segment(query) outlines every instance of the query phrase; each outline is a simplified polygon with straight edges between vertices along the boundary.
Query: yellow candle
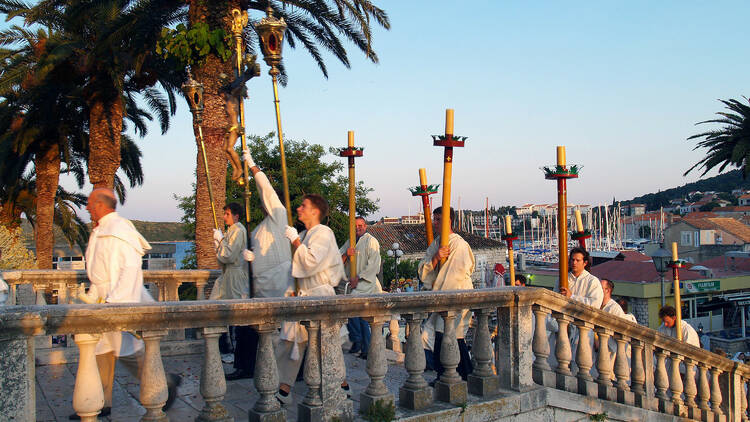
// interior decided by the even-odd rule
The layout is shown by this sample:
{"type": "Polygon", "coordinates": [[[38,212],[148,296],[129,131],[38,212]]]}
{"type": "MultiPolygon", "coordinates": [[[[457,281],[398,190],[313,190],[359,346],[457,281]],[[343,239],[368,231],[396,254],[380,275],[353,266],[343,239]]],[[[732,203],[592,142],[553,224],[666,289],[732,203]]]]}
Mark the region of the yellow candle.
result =
{"type": "Polygon", "coordinates": [[[350,148],[354,147],[354,131],[348,131],[348,147],[350,148]]]}
{"type": "Polygon", "coordinates": [[[426,173],[424,168],[420,168],[419,171],[420,185],[425,186],[427,185],[426,173]]]}
{"type": "Polygon", "coordinates": [[[576,228],[579,233],[584,231],[580,210],[576,209],[575,212],[576,228]]]}
{"type": "Polygon", "coordinates": [[[678,259],[678,247],[676,242],[672,242],[672,259],[673,261],[677,261],[678,259]]]}
{"type": "Polygon", "coordinates": [[[512,232],[511,221],[511,217],[510,215],[506,215],[505,220],[505,226],[506,234],[511,234],[512,232]]]}
{"type": "Polygon", "coordinates": [[[454,110],[452,109],[446,109],[446,113],[445,134],[448,135],[453,135],[454,125],[454,110]]]}
{"type": "Polygon", "coordinates": [[[566,159],[565,146],[557,146],[557,165],[560,166],[565,166],[566,164],[566,159]]]}

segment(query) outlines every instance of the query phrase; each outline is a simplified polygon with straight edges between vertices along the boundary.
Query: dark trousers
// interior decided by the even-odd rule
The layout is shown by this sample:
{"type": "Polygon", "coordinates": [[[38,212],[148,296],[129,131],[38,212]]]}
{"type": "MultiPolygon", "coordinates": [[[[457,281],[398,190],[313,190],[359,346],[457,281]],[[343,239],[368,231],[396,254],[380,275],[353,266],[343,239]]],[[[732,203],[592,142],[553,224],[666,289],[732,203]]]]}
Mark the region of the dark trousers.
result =
{"type": "Polygon", "coordinates": [[[247,371],[252,375],[254,372],[259,338],[257,332],[249,326],[234,326],[235,338],[234,361],[234,369],[247,371]]]}
{"type": "Polygon", "coordinates": [[[349,337],[351,342],[359,345],[363,353],[367,353],[369,349],[371,334],[369,323],[362,318],[358,317],[353,318],[349,318],[347,324],[347,328],[349,332],[349,337]]]}
{"type": "MultiPolygon", "coordinates": [[[[473,371],[470,355],[464,339],[457,339],[460,356],[460,361],[457,370],[458,373],[464,381],[467,380],[467,376],[473,371]]],[[[434,352],[433,353],[434,357],[433,364],[436,372],[439,378],[443,373],[444,369],[440,360],[440,353],[443,337],[443,333],[437,331],[435,334],[434,352]]]]}

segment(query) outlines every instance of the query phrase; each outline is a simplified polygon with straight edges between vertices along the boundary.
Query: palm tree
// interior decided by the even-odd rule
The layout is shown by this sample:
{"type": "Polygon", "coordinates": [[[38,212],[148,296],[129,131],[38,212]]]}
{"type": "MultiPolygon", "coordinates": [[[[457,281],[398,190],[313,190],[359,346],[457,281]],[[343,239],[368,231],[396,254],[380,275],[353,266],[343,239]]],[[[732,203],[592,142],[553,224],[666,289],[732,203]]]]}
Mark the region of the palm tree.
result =
{"type": "MultiPolygon", "coordinates": [[[[373,63],[378,63],[378,58],[371,45],[370,19],[374,19],[382,27],[389,29],[390,23],[386,13],[368,0],[226,0],[206,2],[191,1],[188,14],[190,26],[204,21],[211,29],[222,28],[226,34],[231,34],[231,9],[257,11],[257,17],[264,16],[266,8],[270,6],[276,17],[283,17],[288,25],[285,39],[290,48],[295,48],[299,43],[314,58],[324,76],[328,75],[321,50],[329,52],[345,66],[351,67],[342,38],[352,43],[373,63]]],[[[220,89],[223,83],[219,78],[220,74],[233,75],[232,60],[223,61],[213,52],[199,65],[193,68],[194,78],[205,86],[204,101],[205,105],[203,131],[212,186],[218,209],[223,208],[226,191],[226,162],[222,149],[227,130],[232,124],[225,111],[220,89]]],[[[196,221],[196,251],[199,268],[212,268],[217,266],[211,238],[212,218],[202,156],[197,153],[196,221]]],[[[251,24],[246,28],[244,36],[248,53],[260,51],[251,15],[251,24]]],[[[281,82],[285,81],[286,74],[282,73],[281,82]]]]}
{"type": "MultiPolygon", "coordinates": [[[[686,175],[695,168],[699,167],[703,169],[702,176],[718,165],[720,173],[728,166],[741,167],[743,178],[747,178],[750,171],[750,115],[750,106],[735,99],[728,100],[720,100],[729,111],[715,113],[723,117],[700,122],[697,124],[712,123],[717,123],[724,126],[719,129],[712,130],[691,136],[687,140],[705,138],[698,142],[694,149],[703,148],[708,148],[706,156],[683,174],[686,175]]],[[[749,98],[743,97],[747,103],[749,98]]]]}
{"type": "MultiPolygon", "coordinates": [[[[163,28],[181,19],[183,2],[175,0],[74,0],[63,2],[56,0],[43,0],[31,6],[16,0],[1,0],[0,12],[6,13],[9,18],[19,16],[25,19],[25,26],[41,25],[57,32],[62,40],[52,65],[70,67],[82,81],[80,95],[86,104],[85,111],[88,115],[89,138],[88,175],[93,187],[114,187],[116,171],[119,167],[121,134],[128,100],[126,90],[138,90],[152,109],[168,105],[171,115],[175,112],[174,93],[182,72],[169,72],[162,59],[155,54],[155,45],[163,28]],[[168,102],[152,87],[157,84],[168,93],[168,102]]],[[[168,127],[168,115],[157,111],[164,132],[168,127]]]]}

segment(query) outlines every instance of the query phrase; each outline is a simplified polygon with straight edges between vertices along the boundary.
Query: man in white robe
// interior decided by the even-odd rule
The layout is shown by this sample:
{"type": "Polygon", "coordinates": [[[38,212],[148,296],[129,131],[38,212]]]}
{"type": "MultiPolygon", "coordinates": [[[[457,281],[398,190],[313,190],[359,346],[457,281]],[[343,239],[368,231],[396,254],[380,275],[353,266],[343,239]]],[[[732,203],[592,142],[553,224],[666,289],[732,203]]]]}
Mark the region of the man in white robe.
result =
{"type": "MultiPolygon", "coordinates": [[[[447,246],[440,247],[440,235],[436,236],[426,251],[424,257],[420,262],[418,268],[418,274],[426,290],[440,291],[463,290],[473,289],[473,284],[471,278],[475,268],[475,258],[469,244],[459,235],[453,232],[452,227],[455,216],[455,211],[451,208],[449,213],[451,220],[449,241],[447,246]],[[440,264],[445,257],[445,262],[440,264]]],[[[433,366],[439,377],[444,370],[440,360],[440,351],[444,327],[443,318],[434,312],[426,322],[423,337],[426,341],[425,348],[433,352],[433,366]],[[434,345],[430,340],[434,334],[434,345]]],[[[465,308],[455,320],[456,332],[460,355],[460,362],[457,369],[464,381],[472,371],[471,361],[464,338],[469,326],[472,314],[469,310],[465,308]]],[[[442,207],[438,207],[433,212],[433,227],[436,233],[440,232],[442,216],[442,207]]]]}
{"type": "MultiPolygon", "coordinates": [[[[356,247],[351,249],[348,239],[339,250],[345,267],[345,274],[349,276],[351,264],[349,257],[356,255],[356,275],[354,279],[348,280],[352,294],[373,294],[382,293],[382,288],[377,276],[381,266],[380,246],[378,241],[367,232],[367,224],[363,217],[357,217],[355,226],[356,242],[356,247]]],[[[369,349],[371,333],[369,323],[359,316],[348,320],[347,326],[349,333],[349,338],[353,343],[349,353],[356,353],[361,352],[359,357],[366,360],[369,349]]]]}
{"type": "MultiPolygon", "coordinates": [[[[151,247],[130,221],[118,215],[115,209],[117,202],[113,192],[108,189],[99,188],[93,190],[89,197],[86,208],[90,214],[94,227],[90,236],[85,255],[87,273],[91,286],[88,293],[80,285],[78,299],[85,303],[126,303],[155,302],[143,285],[142,257],[151,247]]],[[[139,381],[144,355],[144,342],[129,333],[121,332],[106,332],[96,346],[96,357],[104,392],[104,406],[99,416],[105,416],[111,412],[115,362],[117,358],[139,381]]],[[[176,396],[176,388],[181,381],[179,376],[170,373],[167,377],[168,397],[163,409],[168,410],[176,396]]],[[[70,420],[81,419],[76,415],[71,415],[70,420]]]]}
{"type": "MultiPolygon", "coordinates": [[[[611,280],[605,279],[601,279],[600,282],[603,293],[603,297],[601,309],[603,311],[622,318],[627,318],[625,313],[620,306],[611,296],[614,288],[614,284],[611,280]]],[[[610,357],[610,370],[613,371],[617,350],[617,342],[611,335],[608,341],[608,349],[610,357]]],[[[629,357],[629,346],[626,346],[626,353],[629,357]]],[[[612,371],[612,379],[615,379],[614,373],[612,371]]],[[[601,351],[597,340],[597,344],[600,353],[601,351]]]]}
{"type": "MultiPolygon", "coordinates": [[[[253,263],[253,296],[262,298],[291,296],[294,292],[294,283],[291,274],[291,247],[286,237],[287,217],[286,210],[267,177],[256,164],[248,150],[244,150],[243,159],[252,173],[261,202],[264,218],[253,230],[250,237],[251,249],[243,251],[244,259],[253,263]]],[[[301,365],[302,356],[299,352],[299,346],[294,347],[294,343],[305,343],[307,339],[305,329],[297,322],[282,322],[281,338],[274,338],[274,348],[277,353],[277,365],[282,386],[277,395],[282,403],[291,402],[290,387],[295,382],[291,375],[285,375],[301,365]],[[294,355],[295,359],[290,358],[294,355]]],[[[292,376],[296,378],[296,373],[292,376]]]]}
{"type": "MultiPolygon", "coordinates": [[[[677,338],[676,329],[676,311],[674,307],[667,305],[660,309],[659,313],[659,317],[662,321],[662,325],[659,326],[658,331],[661,334],[677,338]]],[[[681,320],[682,341],[683,341],[696,347],[701,347],[699,337],[696,331],[690,324],[683,320],[681,320]]]]}
{"type": "MultiPolygon", "coordinates": [[[[292,276],[298,280],[299,296],[335,296],[334,287],[346,276],[333,231],[321,222],[328,214],[328,203],[322,196],[315,194],[307,194],[297,209],[298,220],[305,225],[306,230],[298,234],[294,227],[286,226],[286,236],[295,248],[292,258],[292,276]]],[[[298,344],[300,351],[294,355],[300,356],[298,360],[288,359],[280,364],[281,390],[290,391],[300,367],[306,343],[293,343],[282,340],[281,345],[275,354],[284,358],[293,353],[294,344],[298,344]]],[[[324,359],[330,359],[338,366],[345,368],[342,347],[334,347],[333,356],[320,356],[324,359]]],[[[323,331],[337,332],[333,337],[338,337],[339,324],[322,321],[321,326],[321,337],[329,335],[323,331]]],[[[350,390],[345,380],[340,379],[343,390],[350,390]]],[[[277,395],[278,399],[285,404],[291,401],[277,395]]]]}
{"type": "MultiPolygon", "coordinates": [[[[237,203],[231,202],[224,207],[223,221],[227,228],[226,237],[219,229],[214,229],[214,243],[222,274],[215,282],[209,300],[246,299],[250,298],[250,287],[247,266],[243,253],[247,245],[247,233],[244,225],[240,222],[243,212],[242,207],[237,203]]],[[[258,337],[256,332],[250,326],[233,326],[235,342],[233,361],[234,371],[224,376],[229,381],[253,377],[258,337]]]]}

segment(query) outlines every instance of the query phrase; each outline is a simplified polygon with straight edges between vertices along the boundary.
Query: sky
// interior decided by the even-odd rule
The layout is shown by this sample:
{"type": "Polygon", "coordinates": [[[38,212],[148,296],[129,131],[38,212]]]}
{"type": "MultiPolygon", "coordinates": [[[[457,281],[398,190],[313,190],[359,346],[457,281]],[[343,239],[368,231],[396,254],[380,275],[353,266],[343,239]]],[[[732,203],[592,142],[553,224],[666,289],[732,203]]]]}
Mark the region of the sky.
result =
{"type": "MultiPolygon", "coordinates": [[[[355,131],[355,144],[364,147],[364,157],[356,161],[357,178],[375,190],[370,196],[379,200],[380,210],[369,218],[415,214],[421,204],[406,189],[418,184],[418,168],[425,167],[429,183],[442,183],[443,149],[432,146],[431,135],[444,132],[445,108],[455,108],[455,134],[468,137],[465,148],[454,149],[452,204],[465,209],[483,209],[486,197],[494,206],[556,202],[556,183],[544,180],[540,166],[555,164],[555,146],[566,145],[568,163],[583,165],[579,179],[568,182],[569,203],[599,204],[622,200],[695,181],[701,173],[695,171],[683,178],[683,173],[706,154],[686,138],[712,127],[695,123],[712,118],[724,107],[717,99],[740,98],[749,94],[750,55],[746,54],[750,1],[648,1],[574,2],[375,0],[390,16],[392,29],[374,29],[373,46],[380,59],[378,64],[369,63],[356,48],[348,44],[351,70],[326,55],[329,77],[325,78],[306,51],[285,46],[284,59],[290,82],[279,90],[284,138],[331,146],[345,146],[349,129],[355,131]]],[[[120,214],[135,220],[178,221],[181,215],[172,194],[188,195],[195,177],[196,149],[188,107],[182,99],[169,131],[163,136],[155,124],[145,138],[137,140],[143,152],[144,185],[130,190],[120,214]]],[[[276,129],[272,86],[267,66],[261,60],[261,77],[249,80],[245,113],[248,133],[264,135],[276,129]]]]}

